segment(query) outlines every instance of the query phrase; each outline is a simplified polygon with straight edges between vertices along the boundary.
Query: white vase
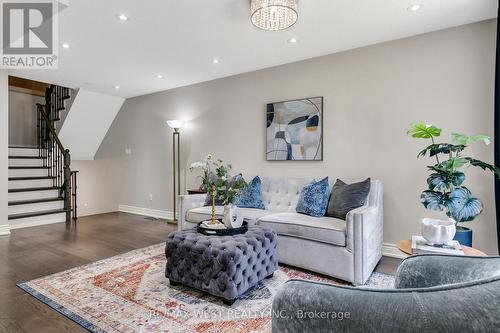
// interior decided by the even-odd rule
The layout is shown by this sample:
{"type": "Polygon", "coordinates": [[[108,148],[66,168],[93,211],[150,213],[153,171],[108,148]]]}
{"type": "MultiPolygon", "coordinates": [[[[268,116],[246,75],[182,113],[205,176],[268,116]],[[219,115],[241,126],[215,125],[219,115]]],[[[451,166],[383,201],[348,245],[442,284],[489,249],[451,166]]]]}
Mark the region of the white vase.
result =
{"type": "Polygon", "coordinates": [[[456,230],[456,222],[452,219],[443,220],[428,218],[423,218],[421,225],[421,230],[423,238],[425,238],[429,245],[438,245],[445,244],[449,242],[454,238],[456,230]]]}
{"type": "Polygon", "coordinates": [[[228,204],[224,206],[223,213],[222,221],[224,225],[228,228],[232,228],[233,219],[235,208],[236,207],[232,204],[228,204]]]}
{"type": "Polygon", "coordinates": [[[243,216],[239,209],[233,204],[229,204],[224,206],[222,222],[228,228],[237,228],[242,226],[243,222],[243,216]]]}
{"type": "Polygon", "coordinates": [[[235,207],[234,212],[235,216],[231,223],[233,228],[238,228],[242,226],[243,222],[243,215],[239,208],[237,207],[235,207]]]}

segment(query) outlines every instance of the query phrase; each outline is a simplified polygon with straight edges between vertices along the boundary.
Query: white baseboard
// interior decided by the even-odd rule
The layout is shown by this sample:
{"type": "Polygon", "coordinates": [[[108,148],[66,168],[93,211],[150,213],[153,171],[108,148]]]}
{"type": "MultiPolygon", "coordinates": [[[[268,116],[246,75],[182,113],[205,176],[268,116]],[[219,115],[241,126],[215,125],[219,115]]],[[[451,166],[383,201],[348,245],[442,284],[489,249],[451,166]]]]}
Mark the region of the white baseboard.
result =
{"type": "Polygon", "coordinates": [[[153,209],[138,207],[133,206],[123,205],[120,204],[118,207],[118,211],[122,212],[151,217],[163,219],[173,219],[173,212],[153,209]]]}
{"type": "Polygon", "coordinates": [[[65,213],[60,213],[62,214],[58,214],[43,216],[37,216],[23,219],[15,220],[11,220],[10,229],[11,230],[19,229],[24,228],[41,226],[51,224],[62,223],[66,223],[65,213]]]}
{"type": "Polygon", "coordinates": [[[382,255],[388,257],[403,259],[408,257],[408,255],[403,252],[399,250],[396,244],[387,243],[383,243],[382,248],[382,255]]]}
{"type": "Polygon", "coordinates": [[[6,225],[0,225],[0,236],[3,236],[10,235],[10,228],[9,224],[4,224],[6,225]]]}

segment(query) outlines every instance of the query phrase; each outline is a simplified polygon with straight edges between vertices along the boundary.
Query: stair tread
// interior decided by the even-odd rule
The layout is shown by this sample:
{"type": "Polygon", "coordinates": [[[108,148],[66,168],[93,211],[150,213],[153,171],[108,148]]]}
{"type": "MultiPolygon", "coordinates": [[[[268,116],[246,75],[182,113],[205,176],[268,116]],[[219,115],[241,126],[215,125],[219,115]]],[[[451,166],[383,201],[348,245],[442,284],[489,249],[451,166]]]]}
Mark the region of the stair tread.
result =
{"type": "Polygon", "coordinates": [[[47,166],[9,166],[8,169],[49,169],[49,167],[47,166]]]}
{"type": "Polygon", "coordinates": [[[62,209],[57,209],[55,210],[45,210],[43,211],[26,213],[14,214],[8,216],[8,220],[18,219],[31,217],[56,214],[62,213],[66,213],[68,210],[62,209]]]}
{"type": "Polygon", "coordinates": [[[14,156],[16,155],[12,156],[11,155],[7,157],[10,159],[42,159],[45,157],[35,156],[14,156]]]}
{"type": "Polygon", "coordinates": [[[28,176],[26,177],[9,177],[8,180],[11,181],[16,181],[33,180],[51,180],[57,178],[54,176],[28,176]]]}
{"type": "Polygon", "coordinates": [[[47,202],[64,201],[64,199],[62,198],[56,197],[58,198],[45,198],[41,199],[25,200],[10,201],[8,202],[8,206],[23,205],[28,204],[43,203],[47,202]]]}
{"type": "MultiPolygon", "coordinates": [[[[35,149],[37,150],[41,148],[35,147],[27,146],[26,146],[10,146],[7,148],[12,149],[35,149]]],[[[41,149],[45,149],[46,148],[42,148],[41,149]]]]}
{"type": "Polygon", "coordinates": [[[10,189],[8,191],[8,193],[29,192],[36,191],[58,190],[61,188],[57,187],[53,187],[53,186],[51,187],[36,187],[28,188],[10,189]]]}

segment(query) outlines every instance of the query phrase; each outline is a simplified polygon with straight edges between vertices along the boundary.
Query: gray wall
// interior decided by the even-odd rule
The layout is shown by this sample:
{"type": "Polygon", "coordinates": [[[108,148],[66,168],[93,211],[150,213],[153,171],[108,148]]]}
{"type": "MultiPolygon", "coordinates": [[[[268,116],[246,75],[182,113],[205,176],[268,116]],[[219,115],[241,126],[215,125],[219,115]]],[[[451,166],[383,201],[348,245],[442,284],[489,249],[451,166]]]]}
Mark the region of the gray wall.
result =
{"type": "Polygon", "coordinates": [[[9,132],[9,146],[31,146],[36,147],[37,143],[36,130],[37,113],[36,106],[37,103],[45,104],[45,98],[25,93],[9,91],[9,128],[11,129],[9,132]]]}
{"type": "MultiPolygon", "coordinates": [[[[92,175],[92,184],[80,183],[82,201],[90,200],[97,206],[82,208],[84,213],[116,209],[116,203],[171,211],[171,132],[163,122],[168,119],[182,118],[190,121],[189,127],[182,131],[183,166],[201,158],[209,152],[233,164],[236,171],[251,174],[282,176],[323,176],[353,178],[371,177],[382,179],[385,184],[385,242],[392,243],[419,232],[419,219],[433,214],[423,209],[419,201],[420,192],[426,187],[427,165],[433,162],[426,159],[416,160],[416,154],[426,143],[409,138],[405,133],[410,123],[417,120],[434,123],[445,128],[445,132],[458,131],[471,134],[482,133],[493,135],[493,96],[495,40],[495,21],[488,21],[367,47],[259,71],[244,74],[127,100],[110,129],[97,154],[97,163],[90,172],[108,170],[97,177],[106,175],[105,186],[92,175]],[[266,162],[264,157],[265,137],[265,105],[269,102],[320,95],[324,97],[324,162],[266,162]],[[107,188],[103,194],[86,187],[107,188]],[[127,147],[132,149],[132,155],[124,154],[127,147]],[[153,194],[153,203],[149,202],[148,194],[153,194]]],[[[492,175],[471,169],[467,181],[473,193],[485,202],[484,213],[471,225],[475,232],[475,246],[489,253],[496,253],[495,212],[492,175]]],[[[485,147],[479,145],[473,149],[476,157],[491,162],[493,158],[493,146],[485,147]]],[[[185,176],[186,188],[198,186],[196,175],[186,172],[185,176]]]]}
{"type": "Polygon", "coordinates": [[[0,190],[0,225],[8,224],[8,206],[7,208],[8,195],[7,191],[8,187],[8,135],[9,131],[8,124],[8,78],[6,70],[0,70],[0,190]]]}

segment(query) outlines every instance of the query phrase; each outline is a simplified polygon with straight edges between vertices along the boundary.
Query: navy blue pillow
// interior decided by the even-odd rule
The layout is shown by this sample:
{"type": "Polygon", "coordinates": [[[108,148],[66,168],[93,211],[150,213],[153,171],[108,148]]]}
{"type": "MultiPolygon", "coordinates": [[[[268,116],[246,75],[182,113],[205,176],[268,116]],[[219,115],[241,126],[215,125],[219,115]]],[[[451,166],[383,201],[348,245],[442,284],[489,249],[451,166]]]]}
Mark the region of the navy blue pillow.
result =
{"type": "Polygon", "coordinates": [[[319,181],[314,180],[304,186],[299,196],[298,203],[296,208],[296,212],[301,213],[315,217],[320,217],[324,216],[328,205],[330,191],[329,188],[328,177],[327,177],[319,181]]]}
{"type": "Polygon", "coordinates": [[[240,208],[248,208],[265,209],[265,207],[262,199],[261,186],[261,180],[259,176],[255,176],[249,184],[238,193],[235,203],[236,206],[240,208]]]}

